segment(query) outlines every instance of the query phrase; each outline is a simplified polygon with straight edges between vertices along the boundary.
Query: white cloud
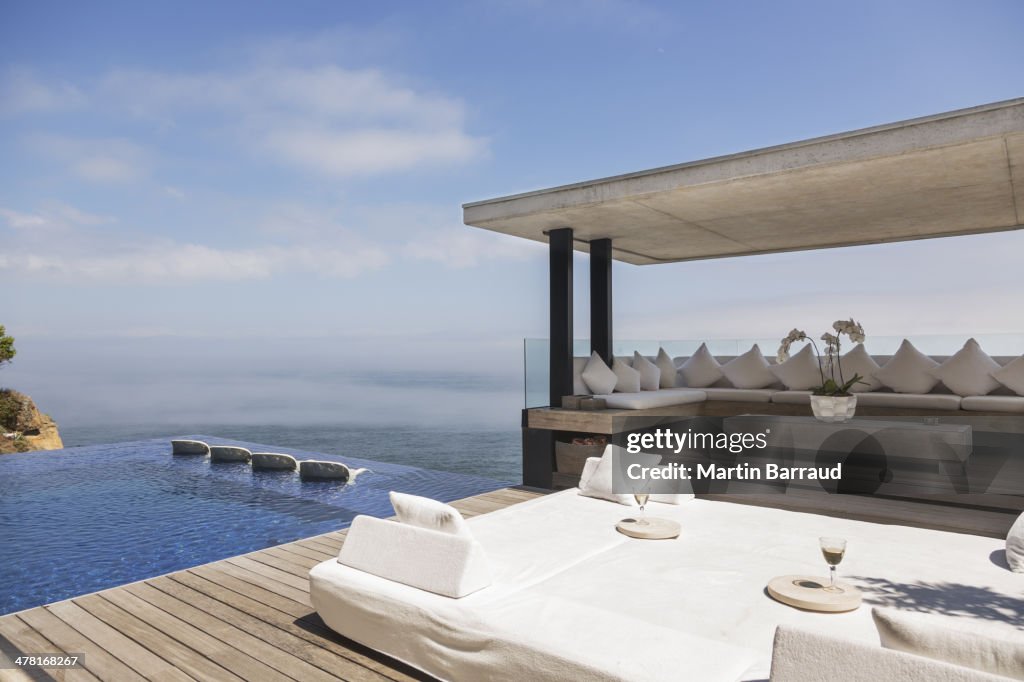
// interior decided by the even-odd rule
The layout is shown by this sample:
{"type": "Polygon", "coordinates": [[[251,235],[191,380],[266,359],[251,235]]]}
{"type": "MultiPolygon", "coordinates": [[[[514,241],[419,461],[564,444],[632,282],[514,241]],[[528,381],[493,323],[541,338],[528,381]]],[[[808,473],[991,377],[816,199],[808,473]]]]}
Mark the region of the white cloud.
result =
{"type": "Polygon", "coordinates": [[[465,227],[453,227],[433,231],[407,244],[404,250],[405,255],[413,259],[432,261],[457,269],[477,266],[485,262],[500,260],[523,260],[543,254],[546,250],[545,245],[527,240],[465,227]]]}
{"type": "Polygon", "coordinates": [[[86,104],[86,97],[80,89],[66,82],[44,83],[29,69],[13,67],[0,74],[0,114],[15,115],[60,111],[78,108],[86,104]]]}
{"type": "Polygon", "coordinates": [[[332,175],[374,175],[387,172],[406,170],[422,165],[468,161],[479,155],[484,145],[482,141],[455,130],[437,131],[361,130],[343,133],[328,131],[294,131],[270,132],[264,140],[266,148],[283,159],[299,166],[332,175]]]}
{"type": "Polygon", "coordinates": [[[148,172],[148,156],[142,147],[124,138],[82,138],[58,135],[41,134],[27,137],[26,142],[30,149],[64,164],[70,172],[87,181],[102,184],[126,183],[144,177],[148,172]]]}
{"type": "Polygon", "coordinates": [[[333,234],[300,243],[264,244],[241,248],[222,248],[168,239],[142,238],[129,233],[96,228],[115,222],[112,218],[91,214],[64,204],[57,204],[32,213],[0,207],[0,219],[16,231],[6,240],[4,253],[0,255],[0,270],[24,277],[45,277],[48,281],[61,280],[69,282],[179,285],[207,281],[231,281],[265,279],[279,274],[309,273],[332,278],[350,278],[384,267],[390,260],[387,250],[338,229],[333,234]]]}
{"type": "Polygon", "coordinates": [[[389,261],[386,252],[376,247],[339,248],[333,247],[321,248],[305,246],[269,246],[240,249],[220,249],[202,245],[161,240],[139,244],[111,253],[95,250],[82,253],[24,251],[0,256],[0,269],[26,276],[40,276],[80,282],[178,285],[209,281],[233,281],[263,279],[282,273],[312,273],[335,278],[351,278],[384,266],[389,261]]]}
{"type": "Polygon", "coordinates": [[[306,68],[284,67],[256,68],[232,73],[218,72],[187,74],[132,70],[113,71],[101,80],[100,98],[122,110],[155,122],[163,129],[199,125],[230,130],[235,142],[246,151],[318,173],[329,175],[371,175],[433,165],[471,161],[485,154],[488,140],[465,131],[465,105],[458,99],[415,89],[375,69],[349,70],[334,65],[306,68]]]}

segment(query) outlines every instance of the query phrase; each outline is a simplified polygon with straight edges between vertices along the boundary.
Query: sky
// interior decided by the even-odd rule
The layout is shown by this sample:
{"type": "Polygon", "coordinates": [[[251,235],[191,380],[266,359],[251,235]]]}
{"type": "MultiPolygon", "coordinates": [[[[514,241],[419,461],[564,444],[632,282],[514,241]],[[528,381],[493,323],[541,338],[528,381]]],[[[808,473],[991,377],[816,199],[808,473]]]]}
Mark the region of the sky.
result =
{"type": "MultiPolygon", "coordinates": [[[[471,2],[65,2],[0,0],[0,321],[18,340],[19,358],[0,378],[61,406],[58,417],[86,419],[128,408],[111,376],[128,372],[139,388],[166,380],[166,369],[286,372],[300,365],[423,371],[491,372],[519,391],[523,337],[546,337],[546,247],[462,226],[461,203],[850,130],[1024,95],[1024,4],[1016,0],[867,2],[689,2],[494,0],[471,2]]],[[[776,338],[795,326],[817,329],[852,314],[874,335],[1024,333],[1023,282],[1018,273],[1024,233],[1005,234],[649,267],[616,264],[615,336],[635,339],[776,338]]],[[[577,264],[577,331],[587,334],[585,260],[577,264]]]]}

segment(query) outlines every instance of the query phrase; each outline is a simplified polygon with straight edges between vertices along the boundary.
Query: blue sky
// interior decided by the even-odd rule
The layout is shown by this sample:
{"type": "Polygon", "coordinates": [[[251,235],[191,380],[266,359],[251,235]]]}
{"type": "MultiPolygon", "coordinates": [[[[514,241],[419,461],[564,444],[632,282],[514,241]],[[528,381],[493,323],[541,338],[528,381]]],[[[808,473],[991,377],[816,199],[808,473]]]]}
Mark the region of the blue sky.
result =
{"type": "MultiPolygon", "coordinates": [[[[51,351],[78,339],[190,337],[245,340],[258,336],[325,339],[323,348],[389,363],[455,364],[497,353],[518,372],[520,339],[546,334],[546,265],[544,248],[461,226],[462,202],[750,149],[1024,95],[1023,3],[1017,2],[685,2],[570,1],[394,2],[5,2],[0,12],[0,315],[28,355],[35,338],[51,351]]],[[[932,242],[642,268],[617,264],[616,321],[619,338],[780,337],[794,325],[817,328],[851,314],[863,320],[870,334],[1024,332],[1019,269],[1022,235],[1007,234],[932,242]]],[[[585,310],[585,279],[580,279],[577,309],[585,310]]]]}

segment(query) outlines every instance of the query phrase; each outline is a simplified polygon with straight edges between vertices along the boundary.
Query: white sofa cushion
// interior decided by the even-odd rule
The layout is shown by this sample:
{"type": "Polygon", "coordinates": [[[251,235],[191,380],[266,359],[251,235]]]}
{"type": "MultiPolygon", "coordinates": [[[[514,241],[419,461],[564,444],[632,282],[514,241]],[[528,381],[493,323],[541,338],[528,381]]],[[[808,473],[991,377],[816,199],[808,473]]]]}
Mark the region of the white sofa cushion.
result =
{"type": "Polygon", "coordinates": [[[483,549],[471,535],[456,535],[407,524],[360,515],[353,520],[336,562],[341,564],[392,581],[451,598],[460,598],[478,591],[490,585],[492,581],[489,563],[483,549]]]}
{"type": "Polygon", "coordinates": [[[806,390],[819,387],[823,384],[821,368],[818,357],[810,344],[804,346],[801,350],[780,364],[769,366],[769,370],[773,376],[790,390],[806,390]]]}
{"type": "Polygon", "coordinates": [[[727,388],[707,388],[701,389],[706,395],[709,401],[761,402],[770,402],[774,394],[778,392],[776,389],[749,389],[727,388]]]}
{"type": "Polygon", "coordinates": [[[607,365],[596,351],[591,354],[582,373],[582,378],[590,394],[609,394],[614,391],[619,377],[607,365]]]}
{"type": "Polygon", "coordinates": [[[848,682],[877,682],[881,681],[918,682],[995,682],[1006,679],[982,672],[857,641],[824,635],[820,632],[781,624],[776,631],[772,656],[770,682],[823,682],[833,680],[848,682]]]}
{"type": "Polygon", "coordinates": [[[758,345],[756,343],[750,350],[727,363],[721,366],[721,371],[735,388],[742,389],[761,389],[776,383],[776,378],[769,368],[769,364],[763,355],[758,345]]]}
{"type": "Polygon", "coordinates": [[[658,367],[660,371],[660,388],[674,388],[677,383],[677,369],[672,359],[663,348],[659,348],[655,363],[658,367]]]}
{"type": "Polygon", "coordinates": [[[702,343],[700,347],[687,359],[678,370],[686,386],[692,388],[701,388],[709,386],[720,380],[723,376],[722,367],[707,348],[706,344],[702,343]]]}
{"type": "Polygon", "coordinates": [[[640,389],[644,391],[656,391],[661,388],[660,383],[661,370],[656,364],[638,352],[634,352],[632,365],[634,369],[638,371],[640,376],[640,389]]]}
{"type": "Polygon", "coordinates": [[[937,368],[939,364],[916,349],[910,341],[904,339],[896,353],[881,369],[875,372],[875,377],[884,385],[899,393],[926,394],[930,392],[938,382],[938,378],[931,374],[930,370],[937,368]]]}
{"type": "Polygon", "coordinates": [[[849,379],[858,374],[862,377],[861,381],[851,386],[850,391],[856,393],[874,391],[882,387],[881,382],[875,377],[875,373],[881,369],[880,365],[868,354],[863,344],[858,344],[841,357],[841,365],[844,377],[849,379]]]}
{"type": "Polygon", "coordinates": [[[1024,396],[986,395],[988,396],[971,396],[963,398],[961,402],[961,409],[969,411],[988,412],[996,412],[1016,414],[1024,413],[1024,396]]]}
{"type": "Polygon", "coordinates": [[[883,407],[911,409],[959,410],[962,400],[960,396],[948,394],[922,394],[875,392],[857,394],[857,406],[874,407],[883,407]]]}
{"type": "Polygon", "coordinates": [[[808,405],[810,404],[811,391],[807,390],[801,391],[790,391],[778,391],[771,394],[770,398],[773,403],[785,404],[808,405]]]}
{"type": "Polygon", "coordinates": [[[943,382],[952,392],[961,396],[984,396],[997,388],[1001,385],[991,374],[1001,369],[1000,365],[984,352],[976,340],[971,337],[958,352],[938,367],[931,370],[931,374],[943,382]]]}
{"type": "Polygon", "coordinates": [[[883,647],[1014,679],[1024,679],[1024,636],[1008,637],[1005,629],[964,617],[952,618],[948,616],[874,607],[872,614],[883,647]]]}
{"type": "Polygon", "coordinates": [[[1019,573],[1024,573],[1024,513],[1022,513],[1011,527],[1006,538],[1006,559],[1012,571],[1019,573]]]}
{"type": "Polygon", "coordinates": [[[455,535],[471,536],[469,529],[459,511],[450,505],[429,498],[391,491],[390,500],[399,522],[409,525],[455,535]]]}
{"type": "Polygon", "coordinates": [[[991,376],[1012,391],[1020,396],[1024,396],[1024,356],[1013,360],[998,370],[991,373],[991,376]]]}
{"type": "Polygon", "coordinates": [[[614,388],[614,392],[633,393],[641,392],[641,375],[639,371],[631,367],[628,362],[617,357],[613,359],[612,370],[616,376],[617,380],[614,388]]]}
{"type": "Polygon", "coordinates": [[[607,407],[613,409],[645,409],[703,402],[708,399],[704,390],[681,388],[663,389],[656,391],[643,391],[632,393],[616,393],[598,396],[606,401],[607,407]]]}

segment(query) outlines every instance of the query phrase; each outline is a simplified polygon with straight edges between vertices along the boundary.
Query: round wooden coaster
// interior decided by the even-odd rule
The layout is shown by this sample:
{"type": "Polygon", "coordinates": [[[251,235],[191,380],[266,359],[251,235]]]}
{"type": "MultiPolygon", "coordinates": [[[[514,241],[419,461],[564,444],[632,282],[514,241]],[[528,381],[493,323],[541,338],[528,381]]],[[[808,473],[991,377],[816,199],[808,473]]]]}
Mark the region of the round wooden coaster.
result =
{"type": "Polygon", "coordinates": [[[673,520],[655,517],[647,517],[643,518],[627,518],[620,521],[616,524],[616,530],[630,537],[640,539],[669,539],[678,537],[681,531],[681,527],[679,523],[673,520]],[[641,523],[642,520],[648,522],[645,524],[641,523]]]}
{"type": "Polygon", "coordinates": [[[802,609],[823,612],[843,612],[857,609],[861,603],[861,592],[850,584],[837,581],[836,585],[839,591],[829,591],[825,589],[829,582],[827,578],[797,575],[788,575],[774,578],[767,584],[767,590],[770,596],[782,603],[802,609]]]}

